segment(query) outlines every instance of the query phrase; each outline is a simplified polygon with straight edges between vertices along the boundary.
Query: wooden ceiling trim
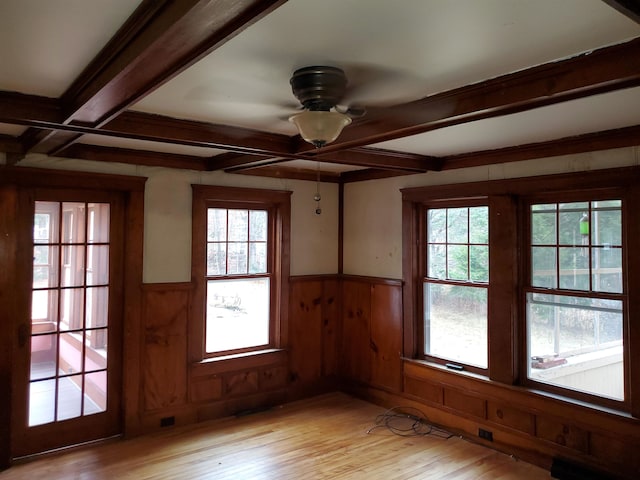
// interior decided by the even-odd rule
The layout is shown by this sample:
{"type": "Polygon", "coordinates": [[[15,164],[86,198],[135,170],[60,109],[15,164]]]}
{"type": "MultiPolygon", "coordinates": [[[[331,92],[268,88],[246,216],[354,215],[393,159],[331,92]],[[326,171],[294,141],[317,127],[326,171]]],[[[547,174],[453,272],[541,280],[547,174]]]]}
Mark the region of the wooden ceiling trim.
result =
{"type": "Polygon", "coordinates": [[[104,162],[114,162],[147,166],[194,170],[201,171],[206,170],[206,158],[194,156],[129,149],[99,146],[75,143],[60,153],[65,157],[104,162]]]}
{"type": "Polygon", "coordinates": [[[640,2],[637,0],[602,0],[607,4],[632,20],[640,24],[640,2]]]}
{"type": "MultiPolygon", "coordinates": [[[[244,170],[233,172],[237,174],[275,178],[310,181],[316,182],[318,179],[318,174],[316,171],[274,166],[265,166],[267,167],[256,168],[249,170],[244,170]]],[[[327,183],[341,183],[340,174],[332,172],[320,172],[320,182],[327,183]]]]}
{"type": "Polygon", "coordinates": [[[22,145],[20,141],[15,137],[8,135],[0,134],[0,152],[19,154],[24,153],[22,145]]]}
{"type": "Polygon", "coordinates": [[[164,116],[130,111],[120,115],[100,129],[96,129],[96,133],[104,131],[130,138],[137,138],[155,141],[225,149],[237,152],[270,155],[284,155],[297,156],[291,152],[291,138],[285,135],[268,133],[244,128],[178,119],[164,116]]]}
{"type": "MultiPolygon", "coordinates": [[[[640,37],[626,43],[607,47],[567,59],[538,66],[446,92],[432,95],[416,101],[385,108],[373,109],[362,119],[344,130],[336,142],[322,148],[321,152],[332,152],[412,135],[462,123],[514,113],[562,102],[640,85],[640,37]]],[[[310,150],[308,146],[303,146],[301,151],[310,150]]]]}
{"type": "Polygon", "coordinates": [[[549,141],[516,146],[461,154],[442,157],[443,163],[442,170],[447,170],[487,165],[491,164],[512,162],[574,154],[613,149],[640,145],[640,126],[635,126],[575,136],[549,141]]]}
{"type": "Polygon", "coordinates": [[[16,124],[21,125],[29,125],[42,123],[47,124],[58,124],[62,123],[63,117],[61,106],[59,100],[46,97],[4,91],[0,91],[0,123],[16,124]]]}
{"type": "Polygon", "coordinates": [[[441,166],[441,162],[438,158],[403,152],[382,149],[361,147],[357,147],[348,150],[325,153],[319,153],[316,157],[319,161],[353,165],[379,169],[402,170],[416,172],[425,172],[429,170],[439,170],[441,166]]]}
{"type": "Polygon", "coordinates": [[[418,173],[416,172],[396,170],[376,169],[365,169],[361,170],[357,170],[341,173],[340,179],[342,183],[351,183],[369,180],[383,179],[392,177],[410,175],[418,173]]]}
{"type": "Polygon", "coordinates": [[[98,125],[107,121],[235,36],[254,22],[285,2],[284,0],[258,0],[239,2],[232,0],[182,0],[178,2],[163,2],[162,8],[158,8],[157,2],[149,1],[143,3],[133,16],[64,96],[70,117],[77,121],[98,125]]]}
{"type": "Polygon", "coordinates": [[[207,164],[207,168],[209,171],[222,170],[254,163],[271,158],[271,156],[265,155],[253,155],[233,153],[224,153],[209,158],[207,164]]]}

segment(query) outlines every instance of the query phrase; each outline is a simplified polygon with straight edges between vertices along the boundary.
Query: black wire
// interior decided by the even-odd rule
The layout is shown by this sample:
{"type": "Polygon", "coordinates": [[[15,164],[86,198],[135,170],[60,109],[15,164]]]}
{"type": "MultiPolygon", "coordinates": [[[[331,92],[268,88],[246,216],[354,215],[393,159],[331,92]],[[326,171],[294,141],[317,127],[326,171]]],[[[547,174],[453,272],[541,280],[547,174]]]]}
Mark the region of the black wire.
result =
{"type": "Polygon", "coordinates": [[[369,434],[379,428],[386,428],[394,434],[402,437],[424,436],[431,435],[439,438],[448,439],[455,435],[436,427],[429,423],[425,414],[417,408],[411,407],[403,407],[399,406],[392,408],[377,416],[375,420],[375,424],[365,433],[369,434]]]}

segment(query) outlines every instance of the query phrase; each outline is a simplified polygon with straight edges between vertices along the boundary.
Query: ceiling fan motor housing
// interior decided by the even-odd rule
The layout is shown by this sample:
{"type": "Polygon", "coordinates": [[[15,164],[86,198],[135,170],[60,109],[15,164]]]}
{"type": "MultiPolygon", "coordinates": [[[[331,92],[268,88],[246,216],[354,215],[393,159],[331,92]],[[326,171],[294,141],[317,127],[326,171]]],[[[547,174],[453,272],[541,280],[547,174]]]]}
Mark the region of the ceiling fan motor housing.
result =
{"type": "Polygon", "coordinates": [[[340,102],[345,93],[347,83],[347,79],[343,70],[337,67],[323,66],[310,66],[301,68],[295,71],[290,79],[290,83],[294,94],[306,109],[312,111],[328,111],[340,102]]]}

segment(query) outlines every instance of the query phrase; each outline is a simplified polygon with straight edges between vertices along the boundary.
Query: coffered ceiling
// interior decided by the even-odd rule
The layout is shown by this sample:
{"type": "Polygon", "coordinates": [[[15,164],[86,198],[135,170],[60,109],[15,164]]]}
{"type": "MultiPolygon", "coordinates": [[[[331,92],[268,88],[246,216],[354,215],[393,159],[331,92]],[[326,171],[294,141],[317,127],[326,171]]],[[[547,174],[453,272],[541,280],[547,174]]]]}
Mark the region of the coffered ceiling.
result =
{"type": "Polygon", "coordinates": [[[7,152],[7,165],[18,165],[30,152],[108,162],[120,162],[242,174],[314,179],[318,167],[324,181],[346,182],[640,144],[640,4],[632,0],[270,0],[1,0],[0,13],[0,150],[7,152]],[[342,106],[366,107],[366,114],[347,127],[336,141],[318,150],[303,141],[287,118],[301,109],[288,82],[295,69],[311,65],[328,65],[343,68],[350,83],[342,106]]]}

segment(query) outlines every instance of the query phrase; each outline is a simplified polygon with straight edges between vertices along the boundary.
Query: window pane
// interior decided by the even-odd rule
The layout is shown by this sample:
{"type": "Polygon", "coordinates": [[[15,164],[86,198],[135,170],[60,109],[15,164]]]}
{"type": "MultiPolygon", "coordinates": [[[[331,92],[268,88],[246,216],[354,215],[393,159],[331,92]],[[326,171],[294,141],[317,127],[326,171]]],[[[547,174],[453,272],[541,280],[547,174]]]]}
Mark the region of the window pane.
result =
{"type": "Polygon", "coordinates": [[[559,247],[560,276],[560,288],[576,290],[589,290],[589,265],[588,248],[559,247]]]}
{"type": "Polygon", "coordinates": [[[593,245],[612,246],[621,246],[622,226],[621,211],[620,210],[592,211],[591,233],[593,245]]]}
{"type": "Polygon", "coordinates": [[[592,274],[593,290],[601,292],[619,293],[623,293],[622,276],[622,250],[618,248],[593,248],[592,253],[592,274]]]}
{"type": "Polygon", "coordinates": [[[468,232],[468,208],[449,208],[447,211],[447,243],[468,243],[469,239],[468,232]]]}
{"type": "Polygon", "coordinates": [[[245,274],[248,272],[247,257],[248,253],[247,248],[247,243],[229,243],[228,246],[229,251],[228,254],[228,275],[237,274],[245,274]]]}
{"type": "Polygon", "coordinates": [[[207,276],[218,275],[226,275],[226,243],[208,243],[207,248],[207,276]]]}
{"type": "MultiPolygon", "coordinates": [[[[539,213],[534,210],[535,204],[532,208],[533,212],[531,217],[532,223],[532,238],[531,240],[533,245],[554,245],[556,242],[556,216],[555,212],[549,213],[539,213]]],[[[546,208],[550,206],[542,206],[546,208]]]]}
{"type": "Polygon", "coordinates": [[[270,344],[269,343],[269,278],[255,278],[253,279],[225,280],[211,280],[207,282],[206,342],[206,352],[211,353],[270,344]]]}
{"type": "Polygon", "coordinates": [[[61,319],[60,328],[62,330],[70,330],[83,328],[84,302],[84,288],[62,289],[61,292],[60,321],[61,319]]]}
{"type": "Polygon", "coordinates": [[[471,245],[469,250],[470,258],[470,280],[484,282],[488,282],[489,278],[489,264],[488,266],[489,251],[488,246],[483,246],[471,245]]]}
{"type": "Polygon", "coordinates": [[[64,375],[77,373],[82,371],[82,333],[61,333],[60,338],[59,355],[58,364],[60,373],[64,375]]]}
{"type": "MultiPolygon", "coordinates": [[[[583,245],[583,237],[581,233],[581,218],[588,218],[586,211],[561,211],[559,214],[559,244],[566,245],[583,245]]],[[[585,236],[585,244],[588,244],[588,236],[585,236]]]]}
{"type": "Polygon", "coordinates": [[[428,243],[446,243],[446,209],[429,209],[427,213],[427,221],[428,243]]]}
{"type": "Polygon", "coordinates": [[[248,210],[228,210],[228,220],[229,224],[228,241],[242,241],[246,242],[248,239],[248,210]]]}
{"type": "Polygon", "coordinates": [[[487,346],[487,288],[425,283],[424,288],[425,310],[424,314],[425,330],[425,353],[444,359],[484,368],[488,367],[487,346]]]}
{"type": "Polygon", "coordinates": [[[468,267],[468,249],[467,245],[449,245],[447,251],[447,259],[448,279],[459,280],[469,280],[468,267]]]}
{"type": "Polygon", "coordinates": [[[428,262],[427,275],[429,278],[446,279],[446,246],[438,244],[436,245],[429,245],[428,252],[428,262]]]}
{"type": "Polygon", "coordinates": [[[267,247],[266,243],[250,243],[249,246],[249,251],[250,255],[249,262],[249,273],[253,274],[260,273],[267,273],[267,247]]]}
{"type": "Polygon", "coordinates": [[[57,334],[50,334],[48,335],[37,335],[31,337],[31,354],[30,379],[33,380],[56,376],[57,334]]]}
{"type": "Polygon", "coordinates": [[[258,241],[267,242],[267,211],[257,211],[253,210],[255,211],[250,211],[250,224],[249,241],[258,241]]]}
{"type": "Polygon", "coordinates": [[[85,337],[85,372],[89,371],[102,370],[107,368],[107,329],[87,330],[85,337]]]}
{"type": "Polygon", "coordinates": [[[488,207],[484,206],[482,207],[475,207],[469,208],[469,242],[476,244],[488,244],[488,207]]]}
{"type": "Polygon", "coordinates": [[[58,290],[36,290],[32,292],[32,308],[31,313],[33,322],[38,321],[57,322],[58,316],[58,290]]]}
{"type": "Polygon", "coordinates": [[[59,202],[45,202],[37,201],[35,204],[34,227],[34,243],[38,244],[47,243],[57,243],[59,240],[58,232],[59,218],[59,202]]]}
{"type": "Polygon", "coordinates": [[[58,378],[58,404],[57,421],[78,417],[82,414],[82,375],[74,375],[68,377],[58,378]]]}
{"type": "Polygon", "coordinates": [[[556,280],[556,249],[552,247],[532,247],[531,257],[532,269],[532,286],[539,287],[553,288],[557,287],[556,280]]]}
{"type": "Polygon", "coordinates": [[[528,293],[527,298],[527,333],[529,357],[528,377],[534,380],[576,390],[619,400],[624,400],[624,378],[622,322],[622,301],[592,298],[534,294],[528,293]]]}
{"type": "Polygon", "coordinates": [[[83,410],[84,408],[84,415],[88,415],[101,412],[106,411],[107,401],[107,371],[101,371],[85,375],[85,392],[83,410]]]}
{"type": "Polygon", "coordinates": [[[208,241],[226,241],[227,221],[227,213],[226,209],[221,209],[209,208],[207,212],[208,216],[207,229],[207,237],[208,241]]]}

